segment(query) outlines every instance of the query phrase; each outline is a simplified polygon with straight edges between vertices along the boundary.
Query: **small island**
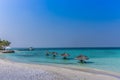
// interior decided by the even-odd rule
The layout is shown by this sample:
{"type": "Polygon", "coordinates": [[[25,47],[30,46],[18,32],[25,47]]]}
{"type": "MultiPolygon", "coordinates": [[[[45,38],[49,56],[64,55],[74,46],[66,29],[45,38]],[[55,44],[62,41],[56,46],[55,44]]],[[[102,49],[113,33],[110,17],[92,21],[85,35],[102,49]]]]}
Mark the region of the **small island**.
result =
{"type": "Polygon", "coordinates": [[[9,49],[6,48],[9,46],[10,46],[11,42],[10,42],[6,40],[0,40],[0,52],[5,53],[14,53],[16,51],[9,49]]]}

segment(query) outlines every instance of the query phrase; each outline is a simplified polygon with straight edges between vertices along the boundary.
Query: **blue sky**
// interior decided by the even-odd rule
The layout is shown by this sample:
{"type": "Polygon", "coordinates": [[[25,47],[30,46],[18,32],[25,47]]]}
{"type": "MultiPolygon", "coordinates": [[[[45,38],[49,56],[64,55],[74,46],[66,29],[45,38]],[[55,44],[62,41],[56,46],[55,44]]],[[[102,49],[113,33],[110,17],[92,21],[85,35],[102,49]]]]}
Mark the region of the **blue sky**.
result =
{"type": "Polygon", "coordinates": [[[31,47],[29,46],[38,47],[120,47],[120,1],[118,0],[0,0],[0,36],[2,39],[6,39],[12,42],[11,46],[14,47],[31,47]]]}

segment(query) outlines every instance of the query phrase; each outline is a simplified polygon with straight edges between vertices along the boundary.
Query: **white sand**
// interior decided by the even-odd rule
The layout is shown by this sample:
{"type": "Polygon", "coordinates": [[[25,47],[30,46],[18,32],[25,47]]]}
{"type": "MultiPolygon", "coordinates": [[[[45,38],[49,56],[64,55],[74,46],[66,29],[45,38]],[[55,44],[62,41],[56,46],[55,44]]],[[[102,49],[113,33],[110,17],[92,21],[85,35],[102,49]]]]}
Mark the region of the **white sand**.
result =
{"type": "Polygon", "coordinates": [[[40,65],[27,64],[21,63],[12,62],[4,60],[0,60],[0,80],[120,80],[120,78],[119,74],[115,74],[107,72],[101,71],[92,70],[88,69],[88,71],[83,69],[80,70],[76,69],[71,69],[59,67],[52,66],[40,65]]]}

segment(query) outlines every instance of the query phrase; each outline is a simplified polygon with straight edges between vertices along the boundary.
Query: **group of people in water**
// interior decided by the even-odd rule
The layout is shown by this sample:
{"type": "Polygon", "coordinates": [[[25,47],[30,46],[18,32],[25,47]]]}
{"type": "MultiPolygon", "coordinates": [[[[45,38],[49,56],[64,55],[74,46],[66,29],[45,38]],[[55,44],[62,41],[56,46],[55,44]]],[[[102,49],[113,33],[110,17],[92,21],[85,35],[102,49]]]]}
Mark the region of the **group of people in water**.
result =
{"type": "MultiPolygon", "coordinates": [[[[85,63],[85,61],[89,59],[88,57],[81,54],[80,55],[75,58],[75,59],[80,61],[81,63],[85,63]]],[[[54,58],[59,54],[56,52],[52,52],[46,51],[46,56],[50,56],[51,54],[54,58]]],[[[61,54],[61,55],[65,61],[66,60],[67,60],[70,55],[71,54],[65,53],[61,54]]]]}

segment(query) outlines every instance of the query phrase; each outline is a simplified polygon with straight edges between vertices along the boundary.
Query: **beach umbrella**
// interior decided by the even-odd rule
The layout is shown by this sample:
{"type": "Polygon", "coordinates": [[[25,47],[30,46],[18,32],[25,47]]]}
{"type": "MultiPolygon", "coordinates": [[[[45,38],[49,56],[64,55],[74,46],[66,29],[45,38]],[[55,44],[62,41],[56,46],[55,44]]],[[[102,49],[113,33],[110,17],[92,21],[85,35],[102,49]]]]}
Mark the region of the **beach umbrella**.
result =
{"type": "Polygon", "coordinates": [[[49,56],[50,54],[50,52],[48,51],[46,51],[46,56],[49,56]]]}
{"type": "Polygon", "coordinates": [[[74,59],[80,60],[81,63],[85,63],[85,59],[86,60],[90,59],[88,57],[83,55],[80,55],[78,56],[74,59]]]}
{"type": "Polygon", "coordinates": [[[60,55],[63,56],[63,59],[67,59],[68,56],[71,56],[67,53],[64,53],[60,55]]]}
{"type": "Polygon", "coordinates": [[[57,52],[52,52],[53,57],[56,57],[57,56],[57,52]]]}

